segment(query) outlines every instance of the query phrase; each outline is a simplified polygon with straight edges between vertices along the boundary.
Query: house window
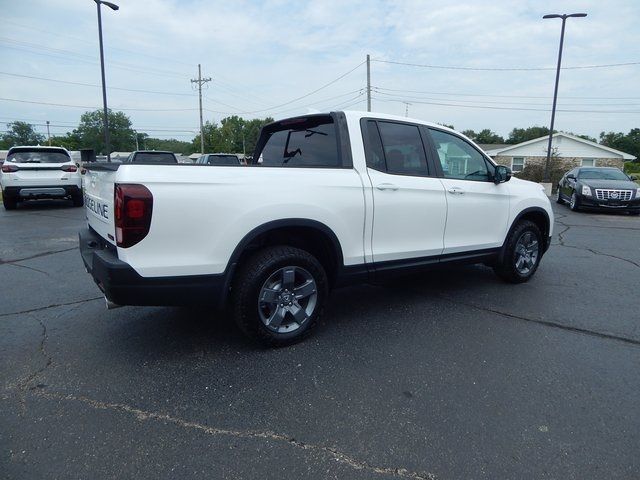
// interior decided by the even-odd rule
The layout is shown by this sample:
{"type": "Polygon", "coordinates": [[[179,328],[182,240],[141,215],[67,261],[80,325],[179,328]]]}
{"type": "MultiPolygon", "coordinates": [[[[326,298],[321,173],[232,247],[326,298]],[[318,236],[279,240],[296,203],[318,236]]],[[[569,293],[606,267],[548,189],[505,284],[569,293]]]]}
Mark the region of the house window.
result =
{"type": "Polygon", "coordinates": [[[512,157],[511,166],[512,173],[513,172],[522,172],[524,169],[525,164],[525,160],[524,157],[512,157]]]}
{"type": "Polygon", "coordinates": [[[581,166],[584,167],[595,167],[596,165],[595,159],[593,158],[583,158],[581,162],[581,166]]]}

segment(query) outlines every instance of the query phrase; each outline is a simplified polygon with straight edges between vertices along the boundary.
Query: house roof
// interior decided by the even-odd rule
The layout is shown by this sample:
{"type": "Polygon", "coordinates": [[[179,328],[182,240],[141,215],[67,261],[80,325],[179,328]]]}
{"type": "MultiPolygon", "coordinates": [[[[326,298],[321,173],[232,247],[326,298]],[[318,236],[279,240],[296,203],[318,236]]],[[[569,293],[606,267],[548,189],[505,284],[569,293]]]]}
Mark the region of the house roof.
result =
{"type": "MultiPolygon", "coordinates": [[[[595,148],[616,156],[622,157],[623,160],[633,160],[637,158],[632,155],[579,137],[562,132],[553,134],[553,141],[559,141],[564,138],[577,142],[590,147],[595,148]]],[[[548,140],[548,136],[544,136],[517,144],[509,145],[503,148],[490,149],[484,151],[491,156],[495,156],[502,155],[511,151],[538,143],[546,143],[548,140]]],[[[546,152],[546,145],[544,149],[546,152]]]]}
{"type": "Polygon", "coordinates": [[[505,148],[511,146],[510,144],[484,144],[476,143],[476,145],[486,152],[494,150],[497,150],[505,148]]]}

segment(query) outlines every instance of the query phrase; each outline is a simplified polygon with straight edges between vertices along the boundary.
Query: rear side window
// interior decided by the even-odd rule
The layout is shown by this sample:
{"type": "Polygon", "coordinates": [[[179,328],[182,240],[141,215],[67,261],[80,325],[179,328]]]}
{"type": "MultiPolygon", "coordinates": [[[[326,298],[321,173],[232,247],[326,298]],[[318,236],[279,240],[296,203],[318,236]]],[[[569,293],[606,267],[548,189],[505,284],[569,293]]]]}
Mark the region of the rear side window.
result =
{"type": "Polygon", "coordinates": [[[265,127],[260,140],[264,145],[257,159],[258,165],[274,167],[328,167],[337,168],[341,167],[335,126],[332,116],[315,116],[288,120],[265,127]]]}
{"type": "Polygon", "coordinates": [[[132,160],[132,163],[157,164],[173,164],[177,163],[177,159],[173,154],[169,153],[151,153],[144,152],[135,154],[132,160]]]}
{"type": "Polygon", "coordinates": [[[7,158],[7,162],[20,163],[64,163],[70,161],[70,157],[63,151],[50,151],[33,149],[35,150],[20,150],[11,152],[7,158]]]}
{"type": "Polygon", "coordinates": [[[413,125],[380,121],[377,122],[383,147],[386,163],[388,173],[408,175],[424,175],[428,174],[426,156],[418,126],[413,125]]]}
{"type": "Polygon", "coordinates": [[[208,160],[206,163],[210,165],[226,165],[224,166],[233,165],[240,165],[237,157],[233,155],[209,155],[208,160]]]}

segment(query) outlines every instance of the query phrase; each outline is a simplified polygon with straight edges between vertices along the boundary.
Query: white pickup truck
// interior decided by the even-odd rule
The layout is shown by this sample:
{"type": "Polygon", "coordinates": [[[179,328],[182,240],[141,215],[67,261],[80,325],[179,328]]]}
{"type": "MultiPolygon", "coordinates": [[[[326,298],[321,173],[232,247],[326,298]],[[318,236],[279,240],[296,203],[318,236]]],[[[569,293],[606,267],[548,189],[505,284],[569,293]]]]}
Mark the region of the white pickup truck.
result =
{"type": "Polygon", "coordinates": [[[285,345],[303,338],[317,322],[332,287],[382,278],[386,275],[416,271],[451,262],[485,263],[506,281],[517,283],[530,280],[549,246],[553,227],[553,212],[541,185],[513,178],[507,167],[497,165],[466,137],[440,125],[400,117],[362,112],[331,112],[281,120],[263,128],[254,153],[254,164],[246,167],[185,165],[101,164],[89,166],[85,181],[85,198],[88,227],[80,232],[80,248],[85,266],[107,298],[107,305],[229,305],[240,328],[253,338],[271,345],[285,345]]]}

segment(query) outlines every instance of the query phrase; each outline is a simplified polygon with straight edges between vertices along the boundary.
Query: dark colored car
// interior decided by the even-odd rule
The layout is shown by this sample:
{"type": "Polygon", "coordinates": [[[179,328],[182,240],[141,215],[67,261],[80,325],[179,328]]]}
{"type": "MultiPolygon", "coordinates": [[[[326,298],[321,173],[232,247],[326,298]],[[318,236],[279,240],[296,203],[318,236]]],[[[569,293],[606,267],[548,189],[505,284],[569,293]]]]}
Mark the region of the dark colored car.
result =
{"type": "Polygon", "coordinates": [[[576,211],[583,208],[606,210],[622,210],[634,215],[640,214],[640,185],[634,182],[634,178],[629,177],[619,169],[610,167],[579,167],[567,172],[558,183],[557,202],[562,203],[568,200],[571,210],[576,211]]]}
{"type": "Polygon", "coordinates": [[[238,156],[234,154],[227,154],[218,153],[214,154],[204,154],[197,160],[196,164],[225,166],[242,165],[242,163],[238,156]]]}
{"type": "Polygon", "coordinates": [[[158,151],[152,150],[150,151],[135,151],[130,154],[125,163],[146,164],[177,164],[178,162],[177,158],[173,152],[165,151],[158,151]]]}

